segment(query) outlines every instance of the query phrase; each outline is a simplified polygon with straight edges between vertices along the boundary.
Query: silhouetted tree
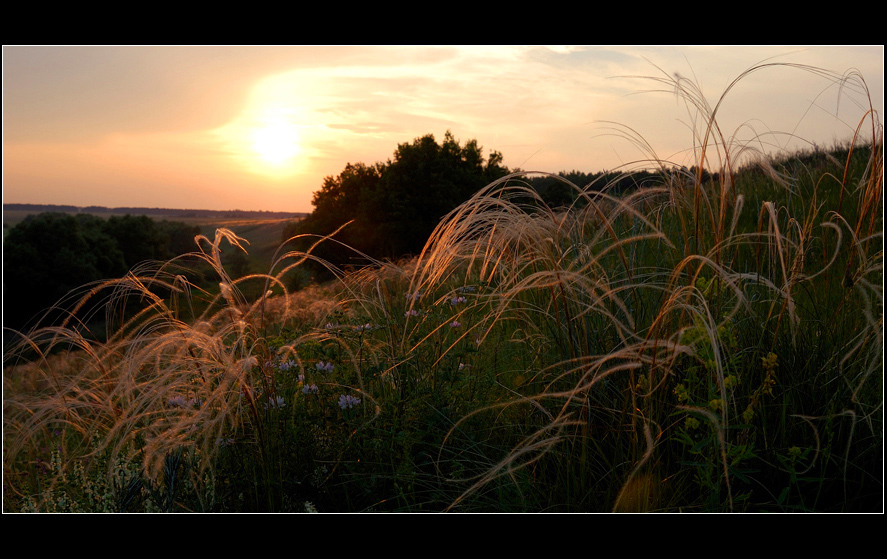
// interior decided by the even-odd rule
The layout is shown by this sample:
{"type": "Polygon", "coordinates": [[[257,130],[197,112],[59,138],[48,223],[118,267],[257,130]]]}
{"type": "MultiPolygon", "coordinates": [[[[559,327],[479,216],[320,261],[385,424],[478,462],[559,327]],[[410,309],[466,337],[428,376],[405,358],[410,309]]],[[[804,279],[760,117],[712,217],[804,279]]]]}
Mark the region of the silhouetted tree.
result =
{"type": "MultiPolygon", "coordinates": [[[[419,253],[441,218],[484,186],[508,173],[500,153],[494,151],[486,161],[476,140],[470,140],[462,147],[448,130],[442,144],[438,144],[430,133],[411,142],[398,145],[392,160],[372,165],[349,163],[337,177],[325,177],[321,189],[315,193],[312,202],[315,209],[307,218],[286,228],[284,232],[284,241],[298,233],[329,234],[347,222],[352,222],[334,238],[376,259],[393,259],[419,253]]],[[[328,243],[317,249],[317,254],[337,265],[362,264],[352,251],[328,243]]]]}

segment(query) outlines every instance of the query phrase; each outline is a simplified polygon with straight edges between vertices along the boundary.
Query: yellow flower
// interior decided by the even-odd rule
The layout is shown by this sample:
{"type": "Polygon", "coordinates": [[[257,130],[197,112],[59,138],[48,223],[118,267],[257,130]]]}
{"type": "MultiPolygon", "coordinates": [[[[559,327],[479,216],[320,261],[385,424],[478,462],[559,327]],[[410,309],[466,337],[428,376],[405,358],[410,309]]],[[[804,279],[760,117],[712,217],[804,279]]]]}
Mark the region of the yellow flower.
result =
{"type": "Polygon", "coordinates": [[[677,397],[679,401],[689,400],[690,395],[686,387],[682,383],[675,386],[674,393],[677,397]]]}

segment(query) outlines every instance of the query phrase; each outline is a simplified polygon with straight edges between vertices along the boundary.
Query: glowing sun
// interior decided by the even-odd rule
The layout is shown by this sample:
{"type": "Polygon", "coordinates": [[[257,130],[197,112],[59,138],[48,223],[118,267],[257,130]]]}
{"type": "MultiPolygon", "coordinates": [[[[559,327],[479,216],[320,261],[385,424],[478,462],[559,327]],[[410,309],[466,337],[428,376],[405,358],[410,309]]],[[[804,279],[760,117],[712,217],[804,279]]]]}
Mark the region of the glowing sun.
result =
{"type": "Polygon", "coordinates": [[[299,152],[299,137],[295,126],[281,118],[268,122],[263,126],[254,130],[252,134],[252,148],[263,160],[274,165],[284,165],[299,152]]]}

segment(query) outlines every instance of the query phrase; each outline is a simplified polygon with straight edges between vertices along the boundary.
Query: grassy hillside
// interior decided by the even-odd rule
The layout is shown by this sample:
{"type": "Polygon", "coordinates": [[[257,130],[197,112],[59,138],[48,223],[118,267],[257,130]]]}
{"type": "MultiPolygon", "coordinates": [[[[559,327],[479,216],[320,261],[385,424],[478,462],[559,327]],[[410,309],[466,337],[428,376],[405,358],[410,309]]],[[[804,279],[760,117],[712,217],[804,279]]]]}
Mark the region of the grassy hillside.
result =
{"type": "MultiPolygon", "coordinates": [[[[883,135],[879,125],[863,120],[872,137],[842,146],[747,159],[754,147],[721,139],[695,155],[698,161],[722,161],[716,176],[668,164],[637,189],[615,192],[603,183],[588,189],[566,182],[572,205],[549,209],[518,174],[489,184],[445,218],[418,259],[338,274],[334,283],[289,293],[280,275],[231,278],[221,256],[243,239],[227,228],[206,239],[202,265],[213,269],[220,289],[194,320],[185,320],[196,291],[171,264],[108,284],[111,305],[136,300],[144,309],[104,344],[89,342],[71,325],[32,332],[27,343],[4,349],[4,509],[17,511],[412,512],[883,512],[883,135]],[[170,292],[163,298],[147,287],[160,285],[170,292]],[[243,289],[258,280],[264,290],[243,289]]],[[[300,267],[312,253],[280,253],[274,274],[300,267]]],[[[257,250],[272,238],[270,228],[243,226],[257,250]]],[[[702,105],[703,135],[716,129],[702,105]]]]}

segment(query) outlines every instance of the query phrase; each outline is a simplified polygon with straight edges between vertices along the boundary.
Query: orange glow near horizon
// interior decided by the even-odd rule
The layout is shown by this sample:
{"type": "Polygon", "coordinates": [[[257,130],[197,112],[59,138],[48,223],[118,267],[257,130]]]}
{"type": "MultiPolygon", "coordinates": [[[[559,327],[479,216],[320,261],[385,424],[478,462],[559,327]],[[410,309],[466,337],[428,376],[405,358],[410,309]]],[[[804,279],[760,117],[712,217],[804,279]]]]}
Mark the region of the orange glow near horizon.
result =
{"type": "Polygon", "coordinates": [[[872,96],[875,111],[883,111],[883,49],[876,47],[706,46],[367,46],[204,47],[4,46],[3,198],[8,203],[311,211],[312,194],[350,163],[372,164],[390,159],[398,146],[430,133],[440,142],[448,130],[461,143],[475,139],[487,155],[498,150],[508,168],[555,173],[574,169],[589,172],[627,168],[646,161],[652,154],[677,165],[692,165],[699,117],[667,95],[648,89],[657,69],[699,75],[706,102],[713,105],[726,87],[751,65],[770,59],[791,63],[791,68],[771,66],[742,79],[719,110],[718,125],[726,137],[767,150],[787,149],[808,140],[823,146],[852,134],[872,96]],[[853,80],[835,81],[803,69],[810,67],[840,72],[857,67],[871,88],[859,88],[853,80]],[[644,138],[641,144],[621,126],[644,138]]]}

